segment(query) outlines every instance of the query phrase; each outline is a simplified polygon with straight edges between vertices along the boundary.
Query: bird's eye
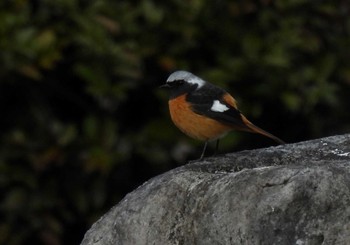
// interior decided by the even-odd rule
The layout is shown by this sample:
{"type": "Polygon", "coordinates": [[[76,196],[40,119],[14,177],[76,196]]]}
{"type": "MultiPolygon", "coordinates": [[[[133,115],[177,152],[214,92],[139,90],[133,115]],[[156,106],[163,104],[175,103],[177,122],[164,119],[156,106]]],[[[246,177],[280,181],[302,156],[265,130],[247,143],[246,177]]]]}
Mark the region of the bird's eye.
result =
{"type": "Polygon", "coordinates": [[[181,85],[184,84],[184,80],[178,80],[177,83],[177,85],[181,85]]]}
{"type": "Polygon", "coordinates": [[[186,82],[183,80],[174,80],[176,81],[168,82],[167,81],[167,86],[170,88],[175,88],[180,86],[184,84],[186,82]]]}

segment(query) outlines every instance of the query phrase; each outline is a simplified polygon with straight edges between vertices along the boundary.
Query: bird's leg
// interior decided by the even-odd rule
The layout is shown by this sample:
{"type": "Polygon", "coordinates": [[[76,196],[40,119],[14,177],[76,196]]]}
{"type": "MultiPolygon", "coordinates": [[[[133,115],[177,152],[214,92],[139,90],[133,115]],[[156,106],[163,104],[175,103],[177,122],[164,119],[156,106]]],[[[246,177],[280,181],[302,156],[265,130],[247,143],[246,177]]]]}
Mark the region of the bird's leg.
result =
{"type": "Polygon", "coordinates": [[[219,147],[219,143],[220,139],[217,139],[216,144],[215,151],[213,155],[215,156],[218,152],[219,147]]]}
{"type": "Polygon", "coordinates": [[[204,156],[207,146],[208,142],[206,141],[202,152],[201,156],[199,160],[202,160],[204,156]]]}

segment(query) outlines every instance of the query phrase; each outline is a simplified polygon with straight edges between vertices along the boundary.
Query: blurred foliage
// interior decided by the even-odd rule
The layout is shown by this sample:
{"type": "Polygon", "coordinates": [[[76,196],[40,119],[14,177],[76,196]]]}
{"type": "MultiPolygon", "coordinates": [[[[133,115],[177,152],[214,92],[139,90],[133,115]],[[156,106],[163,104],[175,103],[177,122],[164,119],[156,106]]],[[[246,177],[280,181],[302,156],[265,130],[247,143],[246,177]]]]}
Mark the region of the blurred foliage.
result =
{"type": "MultiPolygon", "coordinates": [[[[78,244],[91,224],[126,194],[151,177],[199,156],[202,144],[187,138],[171,124],[167,109],[167,95],[157,89],[172,71],[179,69],[189,70],[207,80],[224,87],[235,96],[244,114],[259,126],[289,142],[349,132],[350,82],[350,3],[346,1],[265,0],[255,1],[206,1],[202,0],[182,1],[172,0],[168,1],[142,0],[138,1],[86,0],[5,0],[0,2],[0,106],[2,114],[0,122],[0,183],[1,195],[0,244],[78,244]]],[[[275,143],[262,137],[245,133],[232,133],[223,140],[221,152],[227,152],[268,146],[275,143]]]]}

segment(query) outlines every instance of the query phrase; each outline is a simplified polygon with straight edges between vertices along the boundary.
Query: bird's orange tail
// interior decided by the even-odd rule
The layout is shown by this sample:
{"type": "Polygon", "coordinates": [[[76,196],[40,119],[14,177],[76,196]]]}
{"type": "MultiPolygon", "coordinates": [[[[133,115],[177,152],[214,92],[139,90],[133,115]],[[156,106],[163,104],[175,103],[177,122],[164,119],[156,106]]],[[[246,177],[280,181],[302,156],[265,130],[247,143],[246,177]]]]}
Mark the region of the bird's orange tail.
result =
{"type": "Polygon", "coordinates": [[[272,139],[273,140],[280,144],[287,144],[284,141],[275,136],[260,128],[256,126],[248,120],[245,116],[241,115],[243,121],[247,127],[248,128],[243,130],[246,131],[254,133],[257,133],[265,136],[272,139]]]}

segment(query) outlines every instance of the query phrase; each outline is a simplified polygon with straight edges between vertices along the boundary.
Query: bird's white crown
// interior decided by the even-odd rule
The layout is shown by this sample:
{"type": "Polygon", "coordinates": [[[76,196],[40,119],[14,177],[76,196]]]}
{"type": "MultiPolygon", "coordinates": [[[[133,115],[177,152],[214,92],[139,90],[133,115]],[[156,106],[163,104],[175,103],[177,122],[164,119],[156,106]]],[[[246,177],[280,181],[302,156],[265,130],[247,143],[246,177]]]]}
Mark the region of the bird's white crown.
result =
{"type": "Polygon", "coordinates": [[[178,80],[182,80],[189,83],[198,85],[197,89],[203,86],[206,82],[202,79],[189,72],[185,71],[176,71],[169,76],[167,80],[167,83],[170,83],[178,80]]]}

